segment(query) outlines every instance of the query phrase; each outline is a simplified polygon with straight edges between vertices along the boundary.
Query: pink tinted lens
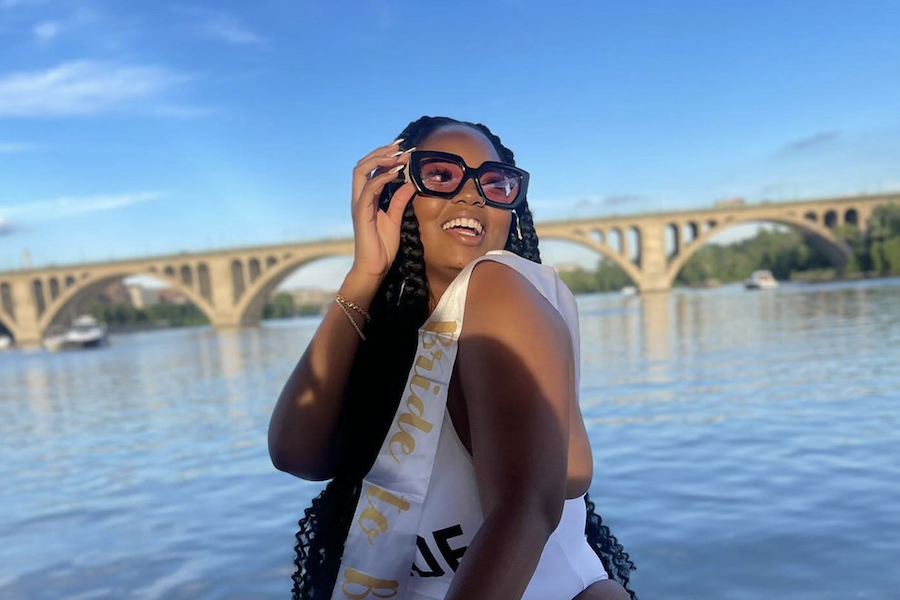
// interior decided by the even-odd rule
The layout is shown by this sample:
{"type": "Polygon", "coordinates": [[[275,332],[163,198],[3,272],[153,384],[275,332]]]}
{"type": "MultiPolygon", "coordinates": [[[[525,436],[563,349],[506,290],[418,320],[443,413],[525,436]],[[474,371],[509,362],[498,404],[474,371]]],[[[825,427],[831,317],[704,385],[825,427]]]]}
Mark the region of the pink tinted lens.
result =
{"type": "Polygon", "coordinates": [[[420,166],[420,177],[424,187],[428,190],[438,192],[452,192],[457,188],[464,174],[463,168],[459,165],[455,163],[438,159],[423,162],[420,166]]]}
{"type": "Polygon", "coordinates": [[[515,172],[500,168],[492,168],[482,174],[480,182],[486,197],[494,202],[505,203],[512,203],[518,195],[521,181],[520,175],[515,172]]]}

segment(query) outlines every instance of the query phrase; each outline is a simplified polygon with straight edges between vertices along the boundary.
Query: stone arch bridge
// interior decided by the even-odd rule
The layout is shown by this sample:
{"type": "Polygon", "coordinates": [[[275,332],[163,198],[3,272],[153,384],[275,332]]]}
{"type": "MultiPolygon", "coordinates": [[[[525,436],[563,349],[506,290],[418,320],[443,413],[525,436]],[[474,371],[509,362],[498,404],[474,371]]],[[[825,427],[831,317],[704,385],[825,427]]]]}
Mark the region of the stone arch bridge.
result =
{"type": "MultiPolygon", "coordinates": [[[[19,347],[37,346],[50,325],[67,323],[100,291],[112,282],[133,275],[152,275],[186,295],[216,328],[232,328],[256,325],[270,293],[290,274],[304,264],[323,257],[353,254],[352,238],[233,249],[0,272],[0,323],[10,331],[19,347]]],[[[864,228],[876,205],[900,201],[900,194],[892,195],[832,198],[792,202],[721,206],[705,209],[537,223],[539,238],[565,240],[590,248],[621,268],[642,293],[668,290],[686,261],[710,238],[733,226],[749,222],[769,222],[790,226],[821,247],[839,268],[849,259],[850,249],[834,235],[835,228],[848,223],[864,228]]]]}

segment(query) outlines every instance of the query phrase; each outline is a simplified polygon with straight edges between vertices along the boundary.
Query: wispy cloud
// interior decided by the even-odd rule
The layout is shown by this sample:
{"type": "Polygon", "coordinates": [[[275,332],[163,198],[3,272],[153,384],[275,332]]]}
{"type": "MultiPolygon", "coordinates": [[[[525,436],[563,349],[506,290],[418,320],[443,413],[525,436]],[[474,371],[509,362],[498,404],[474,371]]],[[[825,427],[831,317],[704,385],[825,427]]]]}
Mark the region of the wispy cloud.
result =
{"type": "Polygon", "coordinates": [[[32,27],[32,33],[37,42],[44,44],[49,44],[54,41],[62,35],[95,23],[99,20],[99,16],[95,11],[87,7],[83,6],[78,8],[67,17],[41,21],[32,27]]]}
{"type": "Polygon", "coordinates": [[[780,153],[786,153],[793,154],[805,152],[825,146],[837,140],[840,136],[839,131],[828,131],[821,132],[795,140],[786,144],[780,148],[780,153]]]}
{"type": "Polygon", "coordinates": [[[0,154],[14,154],[30,152],[37,150],[39,145],[5,141],[0,140],[0,154]]]}
{"type": "Polygon", "coordinates": [[[15,217],[21,219],[45,220],[75,216],[89,213],[119,209],[161,198],[165,194],[157,191],[140,192],[111,195],[105,195],[74,197],[65,196],[51,200],[38,201],[14,205],[0,205],[0,218],[5,221],[5,217],[15,217]]]}
{"type": "Polygon", "coordinates": [[[51,41],[59,35],[63,28],[63,24],[59,21],[43,21],[33,27],[32,32],[37,40],[45,43],[51,41]]]}
{"type": "Polygon", "coordinates": [[[43,0],[0,0],[0,9],[10,9],[19,6],[38,4],[43,0]]]}
{"type": "Polygon", "coordinates": [[[232,15],[221,13],[204,15],[199,30],[207,37],[232,44],[245,45],[262,44],[267,42],[266,38],[250,29],[238,19],[232,15]]]}
{"type": "Polygon", "coordinates": [[[269,42],[268,38],[249,27],[238,17],[233,14],[218,10],[182,5],[176,5],[171,8],[183,22],[184,30],[193,35],[199,35],[207,39],[238,45],[263,45],[269,42]]]}
{"type": "Polygon", "coordinates": [[[0,217],[0,236],[5,235],[9,235],[13,233],[16,228],[4,218],[0,217]]]}
{"type": "Polygon", "coordinates": [[[22,71],[0,76],[0,117],[44,117],[89,115],[114,110],[134,108],[134,104],[156,99],[190,78],[184,75],[153,65],[128,65],[100,61],[83,60],[64,63],[45,71],[22,71]]]}

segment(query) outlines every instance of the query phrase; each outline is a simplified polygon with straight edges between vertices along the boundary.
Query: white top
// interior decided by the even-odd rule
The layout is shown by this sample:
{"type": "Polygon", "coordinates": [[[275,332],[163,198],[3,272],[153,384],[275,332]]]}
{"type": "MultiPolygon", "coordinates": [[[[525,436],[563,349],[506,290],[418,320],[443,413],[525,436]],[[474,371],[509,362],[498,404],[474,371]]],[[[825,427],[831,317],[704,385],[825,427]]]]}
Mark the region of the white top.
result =
{"type": "MultiPolygon", "coordinates": [[[[417,548],[406,600],[440,600],[444,598],[465,551],[483,521],[473,461],[456,433],[445,406],[432,475],[422,509],[416,544],[417,548]]],[[[561,521],[545,546],[536,570],[523,596],[522,600],[570,600],[593,582],[608,578],[600,560],[585,538],[586,512],[584,496],[565,500],[561,521]]],[[[580,356],[577,307],[574,297],[553,268],[537,264],[504,250],[490,252],[476,260],[494,260],[510,266],[526,277],[562,315],[570,329],[576,363],[576,391],[580,375],[580,356]]]]}

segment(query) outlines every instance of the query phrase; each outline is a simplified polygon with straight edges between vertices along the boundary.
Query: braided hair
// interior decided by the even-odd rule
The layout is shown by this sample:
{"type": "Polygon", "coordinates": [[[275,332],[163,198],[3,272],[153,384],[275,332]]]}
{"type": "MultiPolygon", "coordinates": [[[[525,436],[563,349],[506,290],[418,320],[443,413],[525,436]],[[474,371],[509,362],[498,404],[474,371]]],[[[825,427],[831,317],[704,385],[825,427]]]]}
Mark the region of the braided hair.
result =
{"type": "MultiPolygon", "coordinates": [[[[371,321],[367,326],[367,339],[359,345],[350,371],[337,430],[343,438],[334,477],[305,511],[298,524],[295,569],[293,576],[293,600],[330,600],[337,578],[345,542],[360,494],[362,480],[373,465],[384,436],[397,409],[416,350],[418,329],[428,317],[430,293],[425,273],[424,248],[419,235],[418,222],[410,201],[403,214],[398,252],[370,307],[371,321]]],[[[630,572],[636,567],[594,509],[594,503],[586,496],[587,521],[586,537],[608,573],[627,588],[630,572]]],[[[400,134],[402,150],[421,144],[432,133],[443,126],[463,124],[483,133],[492,143],[502,162],[515,165],[514,155],[486,126],[442,117],[423,117],[410,123],[400,134]]],[[[522,236],[521,241],[512,218],[505,249],[536,263],[541,263],[536,232],[526,198],[516,209],[522,236]]],[[[385,209],[399,184],[386,186],[378,201],[385,209]]]]}

